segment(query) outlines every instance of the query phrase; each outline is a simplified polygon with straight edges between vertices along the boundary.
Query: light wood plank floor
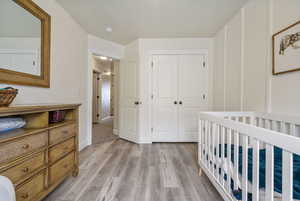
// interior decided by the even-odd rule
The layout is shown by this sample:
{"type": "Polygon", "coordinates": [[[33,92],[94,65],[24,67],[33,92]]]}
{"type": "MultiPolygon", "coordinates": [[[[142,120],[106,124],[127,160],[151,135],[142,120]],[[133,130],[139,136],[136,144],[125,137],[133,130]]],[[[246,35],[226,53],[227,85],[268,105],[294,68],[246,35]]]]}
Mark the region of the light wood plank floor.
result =
{"type": "Polygon", "coordinates": [[[186,144],[161,143],[149,145],[138,145],[122,140],[119,139],[92,146],[83,151],[80,155],[81,160],[79,177],[73,178],[69,178],[43,201],[221,201],[222,199],[219,195],[206,176],[198,176],[198,171],[196,151],[196,144],[186,144]]]}

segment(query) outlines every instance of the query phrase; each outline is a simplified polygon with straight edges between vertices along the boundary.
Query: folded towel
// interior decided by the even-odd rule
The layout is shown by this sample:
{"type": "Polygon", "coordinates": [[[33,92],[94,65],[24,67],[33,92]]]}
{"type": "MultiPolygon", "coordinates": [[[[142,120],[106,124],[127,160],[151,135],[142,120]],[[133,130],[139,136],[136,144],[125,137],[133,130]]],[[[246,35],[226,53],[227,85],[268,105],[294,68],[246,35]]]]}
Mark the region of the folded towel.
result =
{"type": "Polygon", "coordinates": [[[9,131],[15,129],[24,127],[26,124],[25,120],[22,118],[0,118],[0,132],[4,132],[9,131]]]}

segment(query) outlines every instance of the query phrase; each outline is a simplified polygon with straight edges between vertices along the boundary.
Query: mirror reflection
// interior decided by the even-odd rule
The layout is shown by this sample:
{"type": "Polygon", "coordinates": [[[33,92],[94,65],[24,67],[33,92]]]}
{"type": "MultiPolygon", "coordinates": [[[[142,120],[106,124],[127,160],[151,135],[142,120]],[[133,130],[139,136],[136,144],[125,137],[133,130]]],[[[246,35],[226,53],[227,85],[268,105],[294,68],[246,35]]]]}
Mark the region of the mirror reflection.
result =
{"type": "Polygon", "coordinates": [[[40,62],[41,58],[41,21],[36,17],[16,3],[12,0],[0,0],[0,69],[12,71],[34,75],[41,76],[41,66],[40,62]]]}

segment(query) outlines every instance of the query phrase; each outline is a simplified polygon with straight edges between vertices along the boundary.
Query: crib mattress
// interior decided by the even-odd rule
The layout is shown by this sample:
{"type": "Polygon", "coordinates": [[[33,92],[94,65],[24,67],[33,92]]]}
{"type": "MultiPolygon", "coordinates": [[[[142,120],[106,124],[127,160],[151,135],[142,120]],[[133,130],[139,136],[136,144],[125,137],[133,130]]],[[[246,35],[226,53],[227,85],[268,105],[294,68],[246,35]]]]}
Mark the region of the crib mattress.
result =
{"type": "MultiPolygon", "coordinates": [[[[278,148],[279,147],[274,147],[274,195],[281,201],[282,185],[282,149],[278,148]]],[[[293,162],[294,166],[293,171],[293,197],[295,201],[300,199],[300,156],[294,154],[293,158],[293,162]]],[[[260,193],[264,198],[265,179],[266,157],[266,152],[263,148],[259,153],[260,157],[259,165],[260,163],[259,172],[259,183],[260,193]]],[[[253,161],[252,157],[253,149],[249,147],[248,152],[248,177],[249,189],[252,189],[251,185],[253,174],[252,176],[253,161]]],[[[233,174],[234,154],[234,145],[231,145],[232,154],[231,159],[231,167],[225,167],[221,160],[221,144],[220,147],[220,151],[219,155],[218,166],[222,168],[225,173],[231,170],[233,174]]],[[[242,171],[243,167],[242,163],[243,159],[242,147],[239,147],[239,165],[238,163],[240,176],[241,178],[242,171]]],[[[225,151],[224,155],[227,159],[227,145],[225,145],[225,151]]],[[[215,154],[216,156],[216,149],[215,154]]]]}

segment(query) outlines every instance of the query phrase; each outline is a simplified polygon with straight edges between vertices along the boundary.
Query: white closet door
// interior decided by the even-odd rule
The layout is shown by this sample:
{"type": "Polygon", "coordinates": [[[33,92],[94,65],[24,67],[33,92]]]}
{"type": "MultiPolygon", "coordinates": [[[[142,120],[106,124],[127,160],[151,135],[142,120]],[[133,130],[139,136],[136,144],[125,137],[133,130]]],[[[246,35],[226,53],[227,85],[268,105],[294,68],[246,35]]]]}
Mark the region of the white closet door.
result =
{"type": "Polygon", "coordinates": [[[120,69],[121,88],[120,105],[120,137],[124,139],[136,142],[137,140],[137,133],[138,129],[137,125],[138,117],[138,110],[139,108],[137,103],[139,99],[138,95],[137,76],[138,75],[137,62],[133,61],[122,61],[124,62],[120,69]]]}
{"type": "Polygon", "coordinates": [[[207,88],[208,76],[207,69],[204,63],[205,55],[179,55],[178,80],[178,99],[180,103],[178,107],[179,125],[179,140],[188,142],[197,141],[198,131],[198,114],[200,111],[204,111],[208,109],[207,94],[207,88]]]}
{"type": "Polygon", "coordinates": [[[153,57],[154,66],[153,71],[153,93],[152,116],[153,134],[152,138],[153,142],[167,142],[178,141],[178,115],[177,108],[178,110],[177,87],[177,78],[178,60],[178,56],[174,55],[161,55],[153,57]],[[174,102],[177,101],[177,104],[174,102]]]}

